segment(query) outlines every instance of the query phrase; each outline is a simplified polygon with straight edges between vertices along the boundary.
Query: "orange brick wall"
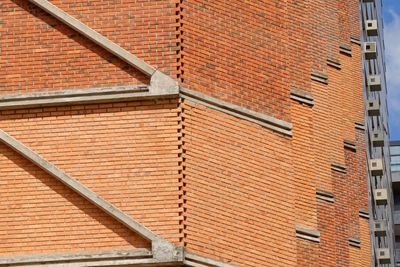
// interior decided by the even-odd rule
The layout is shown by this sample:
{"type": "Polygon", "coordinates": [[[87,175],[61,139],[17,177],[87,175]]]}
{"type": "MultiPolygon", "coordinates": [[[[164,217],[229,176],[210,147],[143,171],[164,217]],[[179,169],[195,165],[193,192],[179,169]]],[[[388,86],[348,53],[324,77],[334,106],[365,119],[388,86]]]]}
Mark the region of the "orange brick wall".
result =
{"type": "MultiPolygon", "coordinates": [[[[76,179],[158,234],[174,242],[179,242],[179,186],[179,164],[178,115],[179,109],[177,100],[150,101],[62,107],[9,111],[0,112],[0,128],[19,140],[76,179]]],[[[63,216],[67,216],[63,211],[67,210],[75,204],[69,202],[70,198],[89,211],[87,217],[94,212],[92,207],[82,199],[74,200],[75,196],[54,180],[41,172],[35,167],[31,166],[24,172],[14,164],[22,166],[21,159],[3,146],[1,151],[5,151],[19,161],[15,162],[2,155],[2,167],[7,166],[7,187],[22,195],[26,187],[30,188],[41,202],[41,206],[66,206],[60,208],[60,218],[53,214],[55,222],[59,221],[62,228],[63,216]],[[51,186],[60,189],[47,189],[45,181],[52,180],[51,186]],[[63,199],[64,192],[72,197],[63,199]],[[25,178],[28,184],[24,185],[25,178]],[[31,169],[33,173],[26,172],[31,169]]],[[[37,228],[52,215],[43,210],[43,219],[25,221],[28,227],[37,228]]],[[[29,203],[24,200],[20,212],[34,217],[35,213],[30,211],[29,203]]],[[[16,218],[12,221],[5,222],[11,229],[19,225],[20,221],[16,218]]],[[[56,230],[58,239],[70,234],[56,230]]],[[[52,241],[48,240],[46,249],[52,249],[52,241]]],[[[10,198],[10,194],[2,195],[6,200],[10,198]]],[[[76,228],[79,233],[84,234],[85,230],[76,228]]],[[[110,247],[105,240],[101,246],[110,247]]],[[[76,215],[78,221],[79,214],[83,217],[84,211],[76,215]]],[[[11,201],[20,195],[12,195],[11,201]]],[[[87,236],[90,242],[95,241],[91,237],[87,236]]],[[[106,215],[98,215],[100,219],[106,215]]],[[[110,244],[114,243],[110,238],[110,244]]]]}
{"type": "Polygon", "coordinates": [[[191,251],[243,266],[295,266],[296,243],[294,229],[294,189],[290,139],[253,124],[213,110],[185,101],[183,105],[185,166],[185,177],[184,181],[186,194],[185,209],[185,246],[191,251]]]}
{"type": "MultiPolygon", "coordinates": [[[[157,68],[180,81],[182,86],[249,109],[293,123],[292,136],[285,135],[185,99],[155,100],[0,111],[0,127],[156,233],[194,253],[243,266],[370,266],[369,222],[358,215],[359,208],[368,209],[364,132],[355,129],[354,123],[364,121],[360,46],[350,42],[350,36],[359,36],[358,1],[289,0],[285,1],[183,1],[179,0],[141,1],[97,1],[53,0],[51,2],[157,68]],[[312,95],[315,105],[302,104],[290,98],[291,89],[300,89],[312,95]],[[296,237],[296,227],[319,231],[320,243],[296,237]],[[328,74],[328,84],[312,81],[310,75],[314,70],[328,74]],[[316,198],[316,189],[334,194],[334,203],[316,198]],[[331,170],[332,162],[347,166],[347,174],[331,170]],[[338,52],[341,44],[351,45],[353,56],[338,52]],[[327,58],[340,59],[341,69],[327,65],[327,58]],[[348,238],[361,239],[361,248],[349,246],[348,238]],[[356,151],[343,148],[345,140],[356,143],[356,151]]],[[[148,247],[148,243],[135,235],[9,149],[0,144],[0,166],[1,172],[0,203],[7,203],[5,212],[15,211],[11,217],[0,216],[0,255],[148,247]]],[[[6,0],[0,6],[0,95],[70,89],[148,84],[149,79],[25,0],[6,0]]]]}
{"type": "Polygon", "coordinates": [[[244,3],[240,1],[184,1],[182,5],[183,11],[183,51],[184,73],[183,86],[208,94],[229,102],[274,116],[278,118],[289,119],[288,81],[284,80],[287,76],[287,54],[288,37],[286,24],[288,15],[285,11],[285,3],[278,1],[251,1],[244,3]]]}

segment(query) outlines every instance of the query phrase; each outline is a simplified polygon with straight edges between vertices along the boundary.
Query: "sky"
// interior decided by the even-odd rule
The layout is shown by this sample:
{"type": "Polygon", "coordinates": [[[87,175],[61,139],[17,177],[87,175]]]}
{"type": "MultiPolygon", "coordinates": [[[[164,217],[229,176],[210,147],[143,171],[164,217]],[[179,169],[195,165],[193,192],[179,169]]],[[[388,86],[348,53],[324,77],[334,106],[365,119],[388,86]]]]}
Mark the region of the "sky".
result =
{"type": "Polygon", "coordinates": [[[389,116],[390,140],[400,140],[400,0],[383,0],[384,33],[386,61],[386,74],[388,94],[389,116]]]}

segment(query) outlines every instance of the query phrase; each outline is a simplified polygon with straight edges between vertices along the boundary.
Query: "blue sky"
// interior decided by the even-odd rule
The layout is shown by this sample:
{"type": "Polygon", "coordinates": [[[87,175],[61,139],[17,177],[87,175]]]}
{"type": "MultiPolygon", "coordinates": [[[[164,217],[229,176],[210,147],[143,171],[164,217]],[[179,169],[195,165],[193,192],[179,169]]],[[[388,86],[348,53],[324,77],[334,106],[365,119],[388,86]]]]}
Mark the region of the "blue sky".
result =
{"type": "Polygon", "coordinates": [[[400,0],[383,0],[384,31],[386,60],[386,74],[388,89],[389,118],[390,132],[390,136],[391,140],[400,140],[400,0]]]}

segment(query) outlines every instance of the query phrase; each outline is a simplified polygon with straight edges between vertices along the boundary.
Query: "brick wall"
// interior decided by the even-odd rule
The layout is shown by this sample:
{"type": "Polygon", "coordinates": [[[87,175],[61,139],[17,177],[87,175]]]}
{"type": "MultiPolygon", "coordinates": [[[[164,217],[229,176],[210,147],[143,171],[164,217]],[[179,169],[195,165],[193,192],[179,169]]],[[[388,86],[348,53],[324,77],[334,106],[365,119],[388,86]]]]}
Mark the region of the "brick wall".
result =
{"type": "MultiPolygon", "coordinates": [[[[368,221],[358,215],[359,208],[368,209],[364,132],[355,129],[354,123],[364,121],[360,46],[350,42],[350,36],[358,37],[358,1],[272,1],[246,2],[161,0],[157,1],[98,1],[54,0],[53,3],[92,28],[180,82],[182,86],[251,110],[292,123],[292,137],[186,99],[166,99],[8,110],[0,112],[0,127],[156,233],[191,252],[242,266],[368,266],[371,260],[368,221]],[[320,232],[320,243],[296,236],[296,226],[320,232]],[[291,89],[298,89],[312,95],[314,106],[290,98],[291,89]],[[328,75],[327,85],[310,78],[316,71],[328,75]],[[333,194],[332,202],[316,197],[317,189],[333,194]],[[352,55],[338,52],[341,44],[351,45],[352,55]],[[327,66],[327,58],[341,61],[341,67],[327,66]],[[331,169],[333,164],[345,165],[347,173],[331,169]],[[355,143],[356,151],[344,148],[344,140],[355,143]],[[360,248],[349,245],[349,238],[360,239],[360,248]]],[[[12,216],[0,216],[1,255],[149,247],[148,243],[134,234],[8,148],[0,144],[0,166],[3,178],[0,182],[0,203],[6,203],[2,214],[13,212],[12,216]]],[[[0,6],[0,95],[70,89],[148,84],[150,79],[25,0],[6,0],[0,6]]]]}
{"type": "MultiPolygon", "coordinates": [[[[158,234],[174,242],[179,242],[179,175],[178,104],[177,100],[150,101],[93,105],[87,105],[21,110],[4,111],[0,113],[0,128],[19,140],[70,175],[158,234]]],[[[13,209],[13,205],[18,205],[20,214],[27,214],[27,218],[23,219],[23,224],[33,231],[44,223],[48,226],[42,231],[55,231],[54,236],[62,241],[62,238],[79,240],[84,239],[50,227],[52,221],[59,222],[59,228],[76,229],[81,235],[85,235],[85,228],[79,230],[79,218],[98,227],[115,223],[84,200],[66,189],[63,185],[30,164],[26,167],[27,162],[11,151],[2,146],[2,168],[7,166],[5,184],[10,192],[2,196],[11,203],[23,194],[27,195],[20,204],[10,204],[9,211],[13,209]],[[66,210],[76,217],[71,217],[71,225],[65,225],[66,210]],[[43,214],[43,218],[34,213],[36,208],[43,214]],[[96,212],[101,214],[95,219],[90,219],[96,212]],[[48,214],[53,206],[57,208],[54,213],[48,214]],[[102,221],[105,216],[109,223],[102,221]],[[35,203],[29,203],[32,198],[35,203]],[[98,219],[102,224],[98,226],[98,219]],[[73,225],[75,219],[77,226],[73,225]]],[[[17,216],[10,221],[6,217],[1,220],[10,228],[19,227],[21,218],[17,216]]],[[[114,241],[110,236],[109,241],[103,240],[100,246],[111,247],[114,241]]],[[[90,242],[98,242],[96,237],[85,236],[90,242]]],[[[50,251],[53,247],[51,238],[46,244],[50,251]]],[[[34,232],[35,238],[46,239],[38,232],[34,232]]],[[[14,233],[6,233],[6,239],[12,240],[14,233]]],[[[136,244],[135,237],[130,234],[131,243],[136,244]]],[[[125,239],[128,232],[124,230],[117,230],[123,233],[125,239]]],[[[100,238],[106,234],[98,233],[100,238]]]]}
{"type": "Polygon", "coordinates": [[[241,266],[294,266],[296,258],[292,256],[296,253],[294,229],[294,195],[290,140],[254,124],[185,101],[183,106],[185,166],[184,188],[186,197],[185,206],[185,246],[192,251],[226,261],[231,261],[241,266]]]}

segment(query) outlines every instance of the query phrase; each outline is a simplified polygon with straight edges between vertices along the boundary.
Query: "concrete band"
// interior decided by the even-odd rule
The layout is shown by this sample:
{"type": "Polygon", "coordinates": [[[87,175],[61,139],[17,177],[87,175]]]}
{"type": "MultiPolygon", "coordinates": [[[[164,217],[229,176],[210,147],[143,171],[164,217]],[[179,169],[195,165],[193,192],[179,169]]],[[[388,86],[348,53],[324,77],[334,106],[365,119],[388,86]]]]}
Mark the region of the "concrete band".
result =
{"type": "Polygon", "coordinates": [[[257,112],[235,105],[195,91],[185,88],[180,88],[180,96],[184,99],[186,99],[192,102],[200,104],[210,108],[216,110],[226,113],[239,118],[247,120],[260,125],[264,127],[285,135],[292,136],[292,124],[275,118],[261,113],[257,112]]]}

